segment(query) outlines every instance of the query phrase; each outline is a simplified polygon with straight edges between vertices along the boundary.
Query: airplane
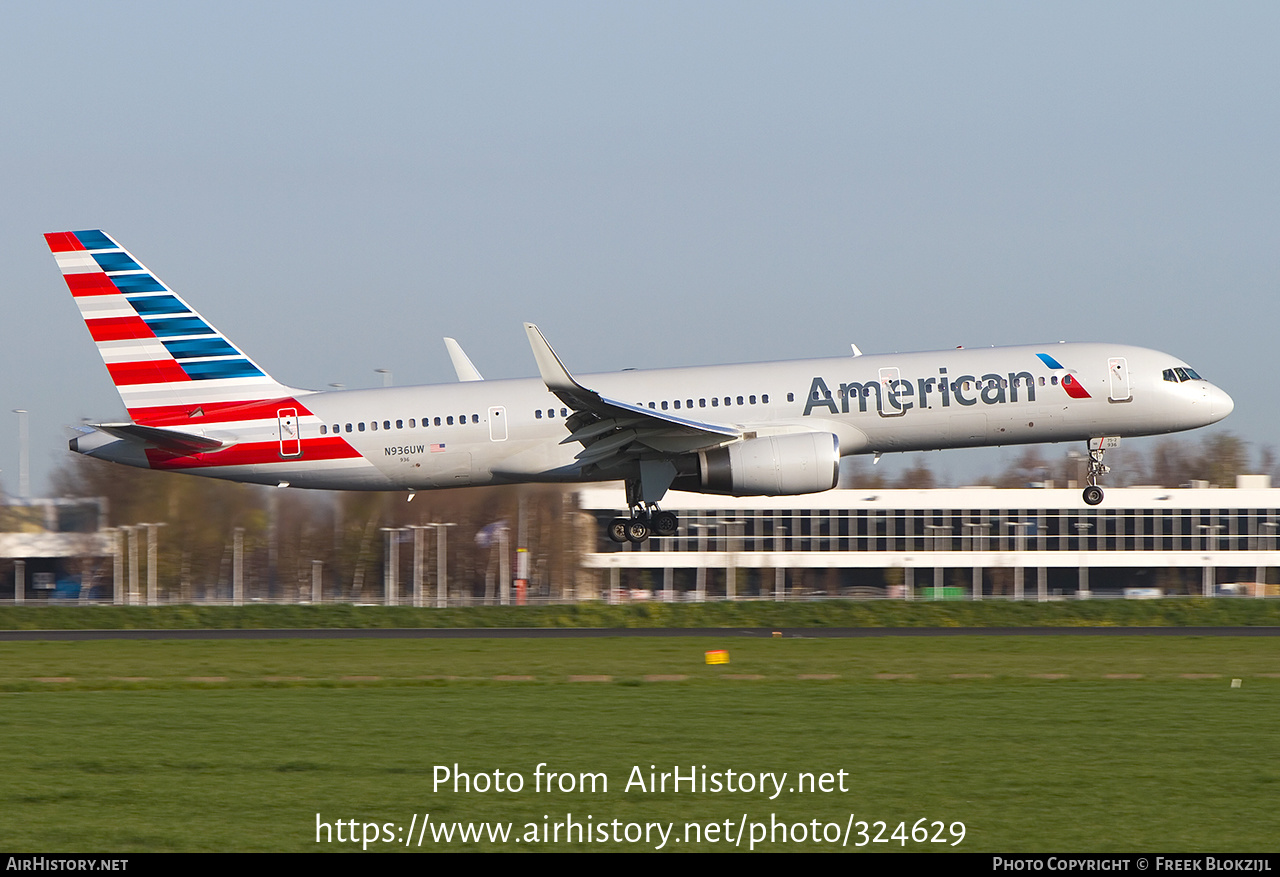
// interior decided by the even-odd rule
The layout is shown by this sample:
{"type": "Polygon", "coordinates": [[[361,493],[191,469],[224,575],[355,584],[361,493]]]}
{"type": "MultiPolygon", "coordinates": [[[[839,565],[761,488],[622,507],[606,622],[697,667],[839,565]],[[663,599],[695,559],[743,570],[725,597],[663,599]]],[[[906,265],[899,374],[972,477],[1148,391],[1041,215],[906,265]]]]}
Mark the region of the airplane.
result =
{"type": "Polygon", "coordinates": [[[853,345],[850,357],[572,375],[535,324],[524,323],[540,378],[484,380],[454,339],[445,340],[459,379],[455,384],[324,391],[298,389],[279,383],[105,232],[89,230],[44,235],[131,418],[83,426],[70,442],[71,451],[131,466],[283,487],[349,490],[415,491],[475,485],[623,481],[630,515],[612,520],[607,534],[618,543],[676,534],[680,521],[659,506],[668,489],[737,496],[782,496],[822,492],[836,486],[841,456],[1066,441],[1088,442],[1087,505],[1103,502],[1104,453],[1124,437],[1170,433],[1216,423],[1234,410],[1232,398],[1175,357],[1153,350],[1117,344],[1073,343],[868,355],[853,345]]]}

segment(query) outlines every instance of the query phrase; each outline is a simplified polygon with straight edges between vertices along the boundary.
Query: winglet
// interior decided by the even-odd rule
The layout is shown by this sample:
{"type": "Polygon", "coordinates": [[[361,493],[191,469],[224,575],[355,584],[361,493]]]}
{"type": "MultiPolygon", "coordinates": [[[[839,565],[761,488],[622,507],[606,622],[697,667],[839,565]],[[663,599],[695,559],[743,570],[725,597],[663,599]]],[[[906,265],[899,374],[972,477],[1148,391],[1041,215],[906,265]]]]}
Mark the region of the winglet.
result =
{"type": "Polygon", "coordinates": [[[548,389],[555,393],[567,392],[568,393],[581,392],[585,390],[569,373],[536,325],[531,323],[524,324],[542,379],[548,389]]]}
{"type": "Polygon", "coordinates": [[[443,339],[459,381],[462,382],[483,381],[483,378],[456,340],[450,337],[446,337],[443,339]]]}

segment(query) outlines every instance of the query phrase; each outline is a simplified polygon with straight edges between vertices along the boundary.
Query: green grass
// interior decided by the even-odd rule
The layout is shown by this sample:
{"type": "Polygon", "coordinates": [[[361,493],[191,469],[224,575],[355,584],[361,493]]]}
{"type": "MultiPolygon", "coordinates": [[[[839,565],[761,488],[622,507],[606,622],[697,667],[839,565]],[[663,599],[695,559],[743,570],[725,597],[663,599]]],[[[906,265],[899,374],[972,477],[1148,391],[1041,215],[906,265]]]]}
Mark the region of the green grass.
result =
{"type": "MultiPolygon", "coordinates": [[[[440,821],[498,820],[539,827],[571,812],[578,821],[673,822],[738,820],[839,823],[856,820],[964,822],[963,851],[1254,851],[1274,848],[1280,773],[1274,759],[1280,687],[1280,654],[1271,638],[1210,637],[859,639],[708,639],[10,643],[0,651],[0,846],[28,851],[313,850],[352,845],[315,845],[316,819],[408,825],[415,812],[440,821]],[[847,772],[847,792],[678,794],[622,790],[634,767],[787,772],[847,772]],[[472,773],[519,771],[529,785],[518,794],[457,794],[432,788],[435,767],[455,764],[472,773]],[[535,793],[534,768],[545,761],[548,770],[605,773],[608,793],[535,793]],[[732,664],[708,667],[702,659],[708,648],[727,648],[732,664]],[[609,675],[611,682],[569,682],[573,675],[609,675]],[[533,682],[494,682],[501,675],[533,675],[533,682]],[[644,681],[654,674],[688,676],[685,681],[644,681]],[[798,679],[800,674],[836,674],[837,679],[798,679]]],[[[599,843],[538,849],[648,849],[651,845],[599,843]]],[[[834,846],[811,843],[762,845],[767,850],[820,851],[834,846]]],[[[481,842],[449,849],[523,849],[526,845],[481,842]]],[[[725,849],[706,842],[669,848],[725,849]]]]}
{"type": "Polygon", "coordinates": [[[644,603],[616,605],[588,602],[566,605],[470,607],[448,609],[366,606],[344,604],[219,606],[175,605],[154,607],[122,606],[0,606],[0,630],[83,629],[145,629],[432,628],[707,628],[732,627],[815,628],[845,627],[1202,626],[1280,626],[1280,600],[1177,598],[1157,600],[1076,600],[1055,602],[844,600],[801,602],[744,601],[695,604],[644,603]]]}

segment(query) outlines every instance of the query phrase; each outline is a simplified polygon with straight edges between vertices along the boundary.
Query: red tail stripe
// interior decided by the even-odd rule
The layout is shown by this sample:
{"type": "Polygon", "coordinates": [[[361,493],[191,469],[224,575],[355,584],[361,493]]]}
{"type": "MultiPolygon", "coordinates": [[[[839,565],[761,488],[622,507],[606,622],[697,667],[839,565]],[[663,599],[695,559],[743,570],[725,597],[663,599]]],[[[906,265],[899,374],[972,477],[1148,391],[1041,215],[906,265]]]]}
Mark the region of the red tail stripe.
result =
{"type": "Polygon", "coordinates": [[[279,408],[295,408],[299,416],[311,415],[313,413],[293,398],[230,402],[195,403],[184,405],[141,407],[130,408],[129,413],[135,422],[144,425],[159,426],[179,424],[196,424],[276,419],[279,408]],[[204,413],[199,415],[193,414],[198,409],[204,413]]]}
{"type": "Polygon", "coordinates": [[[97,272],[68,274],[64,278],[73,296],[77,297],[94,295],[119,294],[119,290],[105,273],[97,272]]]}
{"type": "Polygon", "coordinates": [[[191,379],[174,360],[160,360],[106,364],[115,384],[119,386],[190,381],[191,379]]]}
{"type": "Polygon", "coordinates": [[[51,251],[55,253],[72,251],[85,249],[72,232],[60,232],[58,233],[46,233],[44,236],[51,251]]]}
{"type": "Polygon", "coordinates": [[[86,320],[86,323],[95,342],[147,338],[155,338],[154,332],[139,316],[126,316],[86,320]]]}
{"type": "Polygon", "coordinates": [[[186,469],[288,462],[303,460],[309,461],[358,458],[362,456],[344,440],[338,437],[320,437],[302,441],[302,455],[282,458],[278,442],[247,443],[235,445],[225,450],[214,453],[180,456],[156,449],[148,449],[146,453],[152,469],[186,469]]]}

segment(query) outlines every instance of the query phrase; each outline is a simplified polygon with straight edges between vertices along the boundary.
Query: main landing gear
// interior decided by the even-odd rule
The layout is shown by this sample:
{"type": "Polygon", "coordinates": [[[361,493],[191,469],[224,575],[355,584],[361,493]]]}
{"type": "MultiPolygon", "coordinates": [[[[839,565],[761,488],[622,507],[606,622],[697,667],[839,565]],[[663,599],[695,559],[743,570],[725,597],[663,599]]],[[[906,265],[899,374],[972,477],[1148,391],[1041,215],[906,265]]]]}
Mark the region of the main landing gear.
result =
{"type": "Polygon", "coordinates": [[[1109,468],[1103,462],[1104,450],[1117,447],[1120,441],[1119,437],[1090,439],[1088,444],[1089,454],[1087,485],[1084,489],[1082,495],[1085,503],[1091,506],[1099,505],[1103,501],[1104,491],[1097,483],[1101,476],[1109,472],[1109,468]]]}
{"type": "Polygon", "coordinates": [[[633,508],[631,518],[616,518],[611,521],[608,528],[608,535],[614,541],[620,543],[629,541],[637,544],[645,541],[650,535],[661,536],[673,536],[679,531],[679,521],[677,515],[671,512],[658,510],[656,505],[633,508]]]}
{"type": "Polygon", "coordinates": [[[665,494],[676,476],[676,468],[670,461],[660,460],[641,460],[638,467],[638,476],[626,479],[625,484],[627,499],[630,510],[630,518],[615,518],[609,523],[608,534],[613,541],[620,543],[628,541],[638,544],[643,542],[651,536],[674,536],[679,530],[679,521],[676,514],[659,510],[657,504],[665,494]]]}

